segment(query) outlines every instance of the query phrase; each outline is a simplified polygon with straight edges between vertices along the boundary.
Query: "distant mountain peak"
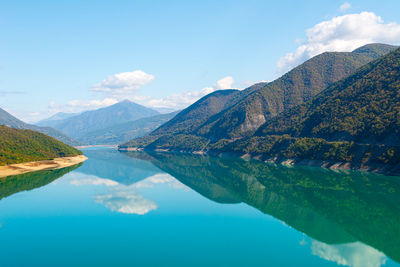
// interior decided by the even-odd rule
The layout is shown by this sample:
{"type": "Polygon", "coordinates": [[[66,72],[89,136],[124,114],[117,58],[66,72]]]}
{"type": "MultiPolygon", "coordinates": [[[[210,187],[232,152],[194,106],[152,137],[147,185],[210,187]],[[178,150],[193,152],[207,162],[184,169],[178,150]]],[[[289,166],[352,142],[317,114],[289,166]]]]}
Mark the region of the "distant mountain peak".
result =
{"type": "Polygon", "coordinates": [[[136,104],[138,104],[130,100],[126,99],[124,100],[123,100],[117,103],[118,104],[131,103],[136,104]]]}
{"type": "Polygon", "coordinates": [[[115,104],[94,110],[89,110],[75,116],[58,121],[51,126],[73,137],[78,139],[88,133],[107,128],[119,124],[157,115],[161,114],[155,110],[125,99],[115,104]]]}

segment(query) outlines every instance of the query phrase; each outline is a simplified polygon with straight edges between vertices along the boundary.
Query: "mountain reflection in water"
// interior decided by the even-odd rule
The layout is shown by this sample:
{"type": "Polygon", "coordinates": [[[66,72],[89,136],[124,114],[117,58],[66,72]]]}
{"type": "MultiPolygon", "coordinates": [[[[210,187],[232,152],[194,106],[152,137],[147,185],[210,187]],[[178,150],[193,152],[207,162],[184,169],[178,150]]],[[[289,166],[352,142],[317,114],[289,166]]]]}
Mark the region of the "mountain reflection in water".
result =
{"type": "MultiPolygon", "coordinates": [[[[70,220],[83,229],[80,236],[92,229],[84,227],[86,221],[91,221],[91,214],[106,214],[95,221],[100,227],[103,221],[117,226],[126,225],[125,234],[134,233],[137,241],[148,242],[144,234],[140,239],[140,229],[156,224],[160,231],[156,240],[169,240],[161,225],[179,225],[183,215],[186,220],[211,219],[209,227],[200,223],[196,229],[222,239],[221,228],[216,228],[221,217],[209,214],[208,209],[212,208],[216,214],[223,213],[233,207],[237,210],[238,206],[222,205],[245,203],[246,210],[252,210],[247,205],[279,220],[268,226],[273,227],[280,221],[298,231],[289,230],[293,237],[297,231],[305,234],[300,244],[309,247],[301,257],[314,257],[345,266],[366,267],[377,267],[393,261],[400,262],[400,177],[391,177],[362,172],[341,172],[317,168],[279,166],[256,161],[185,154],[132,152],[123,153],[110,149],[90,149],[83,152],[89,158],[84,164],[57,170],[43,171],[0,179],[0,203],[5,211],[12,212],[14,207],[31,209],[33,215],[40,206],[30,205],[29,201],[7,201],[13,194],[42,187],[49,190],[36,190],[37,201],[43,199],[42,207],[50,206],[50,212],[45,213],[41,225],[47,229],[52,225],[50,218],[61,216],[66,225],[70,225],[70,220]],[[81,207],[83,211],[77,216],[67,217],[81,207]],[[191,209],[198,209],[196,217],[190,215],[191,209]],[[132,215],[141,215],[144,221],[132,215]],[[52,205],[55,196],[58,202],[52,205]],[[172,196],[172,205],[167,203],[172,196]],[[52,215],[51,208],[57,212],[52,215]],[[69,209],[65,213],[60,209],[69,209]],[[184,206],[178,206],[182,201],[184,206]]],[[[250,239],[261,233],[253,247],[262,245],[268,235],[276,239],[281,237],[277,232],[274,236],[262,220],[250,239]]],[[[239,243],[237,250],[249,248],[247,243],[240,247],[246,227],[255,221],[245,221],[237,225],[238,236],[228,236],[239,243]]],[[[118,242],[126,242],[124,246],[136,246],[134,239],[115,237],[118,242]]],[[[180,231],[185,231],[196,238],[191,225],[177,226],[180,231]]],[[[116,228],[111,228],[110,233],[102,229],[104,237],[113,238],[116,228]]],[[[234,223],[231,217],[222,219],[222,227],[234,223]]],[[[213,260],[226,260],[223,253],[213,260]]],[[[209,249],[214,251],[222,248],[210,245],[209,249]]],[[[176,235],[176,240],[186,240],[184,236],[176,235]]],[[[282,242],[289,242],[288,236],[282,236],[282,242]]],[[[136,256],[146,253],[138,248],[136,256]]],[[[5,231],[0,219],[0,231],[5,231]]],[[[33,223],[27,219],[25,227],[33,223]]],[[[268,217],[256,212],[262,219],[268,217]]],[[[262,259],[269,263],[273,259],[262,259]]],[[[284,247],[294,244],[283,243],[284,247]]],[[[97,246],[84,239],[92,246],[97,246]]]]}
{"type": "MultiPolygon", "coordinates": [[[[141,153],[131,152],[125,154],[133,158],[141,159],[151,162],[160,169],[168,173],[184,184],[207,198],[220,203],[236,203],[243,202],[286,223],[290,226],[304,233],[316,241],[312,246],[314,254],[322,254],[332,260],[328,252],[345,250],[345,244],[353,244],[347,247],[355,250],[360,247],[360,242],[375,248],[371,250],[380,258],[379,250],[394,260],[400,263],[400,178],[386,176],[363,172],[339,172],[318,168],[294,167],[290,168],[254,161],[246,161],[239,159],[210,157],[206,156],[165,153],[141,153]],[[321,242],[327,245],[321,250],[321,242]]],[[[341,259],[342,264],[348,265],[348,260],[341,259]]]]}

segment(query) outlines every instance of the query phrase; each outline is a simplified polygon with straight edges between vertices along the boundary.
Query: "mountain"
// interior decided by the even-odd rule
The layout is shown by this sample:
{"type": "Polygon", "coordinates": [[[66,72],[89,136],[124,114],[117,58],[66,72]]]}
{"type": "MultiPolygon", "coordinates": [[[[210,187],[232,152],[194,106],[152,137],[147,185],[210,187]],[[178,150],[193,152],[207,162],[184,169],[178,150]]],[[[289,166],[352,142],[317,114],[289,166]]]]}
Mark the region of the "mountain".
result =
{"type": "MultiPolygon", "coordinates": [[[[231,89],[227,90],[222,90],[216,91],[205,96],[187,108],[180,112],[173,118],[146,136],[132,140],[122,145],[123,147],[140,146],[148,144],[160,138],[177,136],[183,134],[187,135],[195,131],[199,127],[214,116],[216,116],[222,111],[230,107],[248,94],[248,91],[243,91],[231,89]]],[[[249,89],[259,86],[258,83],[249,89]]]]}
{"type": "Polygon", "coordinates": [[[48,118],[35,123],[35,125],[42,126],[47,126],[52,127],[57,124],[61,121],[80,114],[81,113],[68,113],[60,112],[48,118]]]}
{"type": "Polygon", "coordinates": [[[335,84],[310,101],[306,103],[281,114],[261,127],[256,135],[277,135],[288,134],[294,137],[316,137],[328,140],[343,140],[361,143],[395,145],[400,145],[400,48],[392,53],[367,65],[351,76],[335,84]]]}
{"type": "Polygon", "coordinates": [[[47,135],[52,137],[60,141],[69,145],[76,146],[81,144],[77,141],[54,129],[50,127],[41,127],[34,125],[28,124],[18,119],[10,114],[4,110],[0,108],[0,125],[4,125],[12,128],[19,129],[28,129],[34,131],[40,132],[47,135]]]}
{"type": "Polygon", "coordinates": [[[229,107],[236,102],[241,98],[242,92],[238,90],[220,90],[212,93],[204,97],[192,105],[182,111],[175,117],[171,120],[166,123],[152,133],[152,135],[174,134],[177,133],[189,133],[194,131],[210,118],[214,115],[229,107]]]}
{"type": "Polygon", "coordinates": [[[364,46],[349,53],[337,52],[327,52],[314,57],[284,75],[278,79],[268,84],[246,97],[214,119],[209,121],[194,133],[212,140],[218,140],[222,138],[241,138],[252,134],[265,122],[283,111],[309,100],[333,83],[338,81],[348,76],[364,65],[395,49],[396,47],[382,44],[373,44],[364,46]]]}
{"type": "Polygon", "coordinates": [[[78,138],[79,141],[85,144],[92,145],[114,145],[126,142],[135,138],[140,137],[154,130],[164,123],[168,121],[174,117],[178,112],[171,112],[173,113],[163,114],[157,115],[123,123],[118,124],[102,129],[90,132],[78,138]]]}
{"type": "Polygon", "coordinates": [[[85,112],[59,121],[53,127],[62,132],[74,138],[78,138],[83,136],[88,133],[122,123],[136,120],[147,117],[154,116],[160,114],[156,111],[151,109],[126,100],[107,107],[85,112]]]}
{"type": "Polygon", "coordinates": [[[180,112],[172,119],[161,126],[149,134],[143,137],[135,139],[124,144],[123,146],[136,146],[139,144],[145,144],[150,143],[160,137],[173,134],[188,133],[203,124],[208,119],[214,115],[217,114],[224,109],[232,105],[232,103],[239,100],[242,92],[238,90],[221,90],[212,93],[202,98],[187,108],[180,112]]]}
{"type": "Polygon", "coordinates": [[[289,159],[299,162],[306,160],[324,161],[326,165],[331,166],[338,163],[350,164],[350,167],[394,174],[400,173],[400,48],[379,59],[368,64],[352,75],[334,84],[310,101],[283,112],[260,127],[253,137],[229,143],[221,141],[215,146],[215,150],[228,151],[262,155],[264,160],[273,158],[277,161],[283,161],[289,159]]]}
{"type": "Polygon", "coordinates": [[[395,49],[396,47],[382,44],[371,44],[359,48],[351,52],[327,52],[312,58],[271,83],[262,83],[254,85],[242,91],[234,90],[218,91],[204,97],[181,112],[173,119],[146,136],[121,145],[122,148],[133,147],[145,147],[149,149],[164,148],[170,149],[175,147],[179,149],[188,145],[187,150],[203,148],[205,144],[216,142],[221,139],[236,139],[250,136],[264,123],[285,110],[309,100],[335,82],[350,75],[362,66],[395,49]],[[183,142],[183,146],[179,147],[183,142]]]}
{"type": "Polygon", "coordinates": [[[58,157],[74,156],[82,154],[80,151],[44,134],[30,130],[26,130],[16,129],[5,126],[0,126],[0,165],[5,165],[24,162],[51,159],[58,157]]]}

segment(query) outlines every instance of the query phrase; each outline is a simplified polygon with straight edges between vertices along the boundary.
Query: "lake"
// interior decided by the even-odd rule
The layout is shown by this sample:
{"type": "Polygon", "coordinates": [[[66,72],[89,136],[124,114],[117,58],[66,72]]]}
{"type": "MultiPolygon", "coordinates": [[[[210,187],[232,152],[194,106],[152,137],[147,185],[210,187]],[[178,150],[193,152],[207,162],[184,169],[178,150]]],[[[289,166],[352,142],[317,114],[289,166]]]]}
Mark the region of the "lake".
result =
{"type": "Polygon", "coordinates": [[[392,177],[362,172],[326,170],[321,168],[287,167],[240,159],[181,154],[132,152],[123,154],[111,148],[83,149],[89,159],[81,165],[57,170],[39,172],[0,179],[0,266],[219,266],[358,266],[362,267],[389,266],[400,266],[400,177],[392,177]]]}

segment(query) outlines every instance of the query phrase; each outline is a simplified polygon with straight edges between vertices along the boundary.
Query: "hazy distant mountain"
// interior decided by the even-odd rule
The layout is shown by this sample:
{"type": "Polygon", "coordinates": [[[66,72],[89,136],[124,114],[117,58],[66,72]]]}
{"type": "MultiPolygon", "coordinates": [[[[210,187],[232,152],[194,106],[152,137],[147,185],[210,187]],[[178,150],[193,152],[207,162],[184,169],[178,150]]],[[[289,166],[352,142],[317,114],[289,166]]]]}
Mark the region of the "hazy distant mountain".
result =
{"type": "Polygon", "coordinates": [[[164,108],[160,107],[162,108],[153,108],[153,109],[162,114],[164,114],[171,113],[176,111],[176,109],[170,108],[164,108]]]}
{"type": "Polygon", "coordinates": [[[133,121],[118,124],[102,129],[90,132],[78,138],[79,141],[85,144],[92,145],[98,145],[102,144],[117,145],[128,141],[133,139],[144,135],[154,130],[164,123],[173,118],[178,112],[173,112],[166,114],[162,114],[144,118],[133,121]]]}
{"type": "Polygon", "coordinates": [[[28,124],[18,119],[10,114],[4,110],[0,108],[0,125],[4,125],[12,128],[19,129],[31,129],[29,130],[37,131],[52,137],[60,141],[69,145],[75,146],[80,144],[79,142],[54,129],[50,127],[41,127],[34,125],[28,124]]]}
{"type": "Polygon", "coordinates": [[[250,136],[265,122],[284,111],[309,100],[332,84],[350,75],[362,66],[394,50],[395,46],[380,44],[370,44],[350,52],[327,52],[312,58],[271,83],[263,83],[257,84],[242,91],[234,90],[217,91],[204,97],[181,112],[171,120],[148,135],[123,145],[123,147],[132,146],[136,147],[159,148],[174,147],[183,149],[186,145],[189,150],[195,147],[202,147],[204,143],[212,143],[222,139],[235,139],[250,136]]]}
{"type": "Polygon", "coordinates": [[[91,132],[109,127],[118,124],[132,121],[147,117],[148,117],[160,114],[157,111],[126,100],[113,105],[95,110],[83,112],[83,113],[61,120],[52,126],[56,129],[75,138],[79,138],[91,132]]]}
{"type": "Polygon", "coordinates": [[[81,114],[79,113],[66,113],[60,112],[48,118],[35,123],[35,125],[42,126],[48,126],[52,127],[57,124],[60,123],[61,120],[67,119],[74,116],[81,114]]]}
{"type": "Polygon", "coordinates": [[[79,170],[79,172],[89,175],[96,176],[100,178],[112,180],[125,185],[131,185],[145,179],[163,172],[146,160],[135,159],[128,157],[124,154],[114,149],[89,149],[84,151],[88,159],[79,170]]]}

